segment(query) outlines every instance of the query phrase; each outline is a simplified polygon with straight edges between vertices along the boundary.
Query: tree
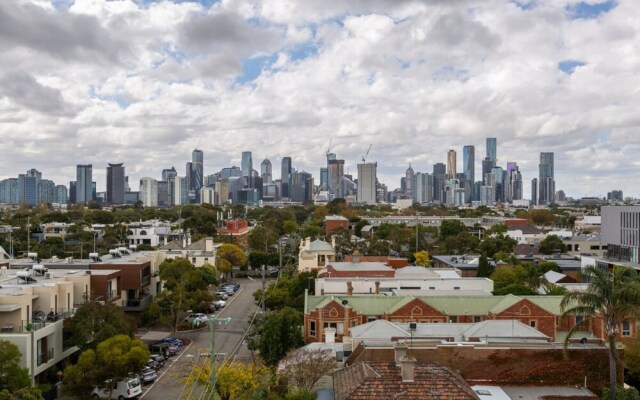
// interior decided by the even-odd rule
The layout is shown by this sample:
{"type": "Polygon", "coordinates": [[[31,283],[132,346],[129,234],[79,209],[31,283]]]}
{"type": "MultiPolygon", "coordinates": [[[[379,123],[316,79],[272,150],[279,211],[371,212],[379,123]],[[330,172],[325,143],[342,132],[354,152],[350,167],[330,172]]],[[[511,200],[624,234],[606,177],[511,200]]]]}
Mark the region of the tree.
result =
{"type": "Polygon", "coordinates": [[[21,354],[17,345],[5,340],[0,340],[0,363],[0,390],[7,390],[11,393],[23,388],[29,388],[31,385],[31,379],[27,368],[20,368],[20,362],[21,354]]]}
{"type": "Polygon", "coordinates": [[[563,252],[566,250],[566,246],[562,239],[556,235],[548,235],[540,242],[539,249],[542,254],[552,254],[558,252],[563,252]]]}
{"type": "Polygon", "coordinates": [[[283,374],[287,379],[291,383],[298,389],[302,389],[307,391],[311,391],[313,387],[322,377],[331,373],[336,369],[336,358],[332,351],[328,349],[318,349],[314,350],[302,348],[299,348],[288,353],[283,361],[284,365],[283,374]]]}
{"type": "Polygon", "coordinates": [[[422,251],[415,253],[414,252],[414,256],[416,261],[416,265],[418,265],[426,267],[430,266],[430,259],[429,252],[425,250],[422,250],[422,251]]]}
{"type": "Polygon", "coordinates": [[[229,262],[233,266],[245,266],[247,262],[247,258],[245,254],[241,248],[236,245],[232,244],[225,243],[220,246],[217,251],[217,257],[221,260],[225,260],[229,262]]]}
{"type": "Polygon", "coordinates": [[[99,343],[113,336],[121,334],[132,336],[135,326],[135,322],[123,313],[122,308],[114,305],[103,305],[97,302],[88,302],[77,310],[75,314],[72,318],[64,320],[64,330],[71,335],[71,339],[74,344],[82,349],[93,348],[99,343]]]}
{"type": "Polygon", "coordinates": [[[30,387],[28,388],[22,388],[14,392],[10,392],[5,389],[0,392],[0,400],[45,400],[40,389],[36,387],[30,387]]]}
{"type": "Polygon", "coordinates": [[[462,221],[455,219],[447,219],[442,221],[440,228],[440,240],[444,242],[447,238],[455,236],[468,230],[462,221]]]}
{"type": "Polygon", "coordinates": [[[294,233],[298,230],[298,225],[296,221],[290,220],[288,220],[283,222],[283,230],[285,234],[290,235],[294,233]]]}
{"type": "Polygon", "coordinates": [[[480,256],[477,273],[477,277],[487,277],[491,276],[496,266],[492,266],[489,262],[487,257],[484,253],[480,256]]]}
{"type": "MultiPolygon", "coordinates": [[[[246,400],[260,398],[255,395],[259,393],[265,394],[269,392],[269,384],[271,380],[271,372],[268,367],[253,365],[246,366],[240,362],[228,363],[230,364],[217,365],[215,370],[216,378],[216,383],[215,390],[222,400],[246,400]]],[[[192,385],[197,384],[205,387],[206,394],[210,397],[211,389],[209,385],[210,381],[211,364],[208,362],[203,362],[194,361],[197,363],[191,368],[191,372],[185,379],[183,383],[186,385],[192,385]]]]}
{"type": "Polygon", "coordinates": [[[510,294],[518,296],[522,296],[535,295],[538,293],[527,286],[522,284],[510,284],[508,285],[494,290],[494,295],[505,295],[510,294]]]}
{"type": "Polygon", "coordinates": [[[603,321],[608,340],[609,350],[609,356],[610,400],[616,400],[617,372],[618,355],[616,349],[616,336],[619,326],[629,318],[637,314],[640,303],[640,279],[633,268],[615,266],[613,271],[608,271],[592,266],[588,266],[583,269],[583,276],[588,284],[587,290],[583,292],[569,292],[564,295],[561,305],[563,316],[582,316],[584,319],[570,330],[565,340],[565,349],[569,339],[580,327],[597,318],[603,321]]]}
{"type": "Polygon", "coordinates": [[[146,345],[140,339],[133,339],[125,335],[116,335],[98,344],[96,350],[90,349],[82,353],[77,364],[68,366],[65,370],[63,383],[68,394],[85,397],[94,385],[105,382],[107,390],[110,394],[116,384],[132,374],[139,373],[148,362],[150,353],[146,345]]]}
{"type": "Polygon", "coordinates": [[[261,335],[258,345],[261,357],[267,365],[274,366],[286,355],[289,350],[300,347],[304,344],[301,329],[303,318],[303,313],[290,307],[286,307],[268,315],[263,326],[261,335]]]}

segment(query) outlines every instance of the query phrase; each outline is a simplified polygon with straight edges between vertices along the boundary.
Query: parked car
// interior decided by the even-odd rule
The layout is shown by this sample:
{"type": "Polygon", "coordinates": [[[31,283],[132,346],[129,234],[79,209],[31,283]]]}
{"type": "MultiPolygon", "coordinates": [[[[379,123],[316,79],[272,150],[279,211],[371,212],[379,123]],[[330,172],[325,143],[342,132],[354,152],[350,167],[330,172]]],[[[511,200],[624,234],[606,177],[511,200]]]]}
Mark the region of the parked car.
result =
{"type": "Polygon", "coordinates": [[[185,318],[185,320],[195,326],[206,325],[208,322],[208,317],[203,313],[193,313],[191,314],[185,318]]]}
{"type": "Polygon", "coordinates": [[[137,378],[131,378],[117,382],[110,394],[107,387],[110,381],[106,381],[101,385],[94,387],[94,388],[91,394],[94,399],[109,399],[107,398],[123,400],[124,399],[132,399],[142,394],[142,389],[140,380],[137,378]]]}
{"type": "Polygon", "coordinates": [[[226,302],[223,300],[217,300],[212,302],[212,305],[215,306],[216,309],[220,309],[225,307],[226,306],[226,302]]]}
{"type": "Polygon", "coordinates": [[[218,288],[213,294],[219,296],[222,300],[226,300],[227,299],[229,295],[227,290],[222,288],[218,288]]]}
{"type": "Polygon", "coordinates": [[[156,361],[160,367],[164,366],[164,364],[165,358],[160,354],[151,354],[150,357],[156,361]]]}
{"type": "Polygon", "coordinates": [[[226,287],[230,287],[232,288],[234,292],[236,292],[240,289],[240,285],[235,283],[228,283],[221,285],[221,287],[226,288],[226,287]]]}
{"type": "Polygon", "coordinates": [[[140,375],[141,376],[140,381],[141,379],[142,384],[147,384],[152,382],[156,380],[158,376],[157,377],[157,373],[154,369],[147,367],[144,368],[140,375]]]}
{"type": "Polygon", "coordinates": [[[159,370],[160,369],[160,365],[152,358],[150,358],[147,364],[147,367],[151,368],[155,370],[159,370]]]}
{"type": "Polygon", "coordinates": [[[162,341],[178,347],[179,348],[183,346],[183,344],[181,340],[177,338],[169,337],[166,338],[162,340],[162,341]]]}

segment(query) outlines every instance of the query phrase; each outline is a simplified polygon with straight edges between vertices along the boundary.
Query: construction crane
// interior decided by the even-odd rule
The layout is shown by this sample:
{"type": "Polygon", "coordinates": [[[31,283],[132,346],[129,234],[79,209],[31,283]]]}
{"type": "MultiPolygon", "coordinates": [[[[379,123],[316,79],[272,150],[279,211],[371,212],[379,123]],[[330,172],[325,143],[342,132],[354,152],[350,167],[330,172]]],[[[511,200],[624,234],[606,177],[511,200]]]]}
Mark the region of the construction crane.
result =
{"type": "Polygon", "coordinates": [[[366,161],[366,159],[372,147],[372,145],[371,143],[367,151],[363,157],[362,158],[362,162],[365,163],[366,161]]]}
{"type": "Polygon", "coordinates": [[[327,157],[330,152],[332,142],[332,138],[330,138],[330,141],[328,147],[326,151],[326,155],[327,157]]]}

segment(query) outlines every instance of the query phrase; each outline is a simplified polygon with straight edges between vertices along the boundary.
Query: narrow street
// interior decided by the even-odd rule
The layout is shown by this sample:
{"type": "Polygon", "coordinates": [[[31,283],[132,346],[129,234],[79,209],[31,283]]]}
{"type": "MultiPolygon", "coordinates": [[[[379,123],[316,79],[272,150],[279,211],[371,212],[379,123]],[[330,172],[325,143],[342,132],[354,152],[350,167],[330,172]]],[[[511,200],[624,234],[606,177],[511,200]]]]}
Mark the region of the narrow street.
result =
{"type": "MultiPolygon", "coordinates": [[[[215,352],[218,356],[218,360],[250,362],[251,354],[243,342],[244,336],[249,326],[250,321],[258,309],[254,303],[253,292],[261,287],[261,280],[240,279],[236,281],[241,285],[240,290],[227,300],[227,306],[223,309],[214,314],[217,320],[215,334],[215,352]],[[228,324],[223,322],[230,318],[228,324]]],[[[205,355],[210,353],[210,333],[209,328],[197,331],[180,334],[178,336],[192,340],[191,344],[178,355],[174,356],[159,372],[159,379],[153,384],[145,387],[141,399],[152,400],[159,400],[196,399],[203,398],[203,389],[197,385],[185,385],[183,382],[185,378],[193,369],[194,363],[210,360],[205,355]]]]}

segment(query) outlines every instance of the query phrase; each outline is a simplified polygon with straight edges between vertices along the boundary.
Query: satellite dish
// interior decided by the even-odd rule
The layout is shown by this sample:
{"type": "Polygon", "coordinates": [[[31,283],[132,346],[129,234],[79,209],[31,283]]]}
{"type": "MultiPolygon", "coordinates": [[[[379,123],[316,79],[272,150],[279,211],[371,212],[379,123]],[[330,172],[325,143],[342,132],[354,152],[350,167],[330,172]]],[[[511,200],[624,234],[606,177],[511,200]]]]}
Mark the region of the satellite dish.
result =
{"type": "Polygon", "coordinates": [[[341,301],[342,305],[347,305],[348,304],[348,300],[345,299],[341,301]]]}

